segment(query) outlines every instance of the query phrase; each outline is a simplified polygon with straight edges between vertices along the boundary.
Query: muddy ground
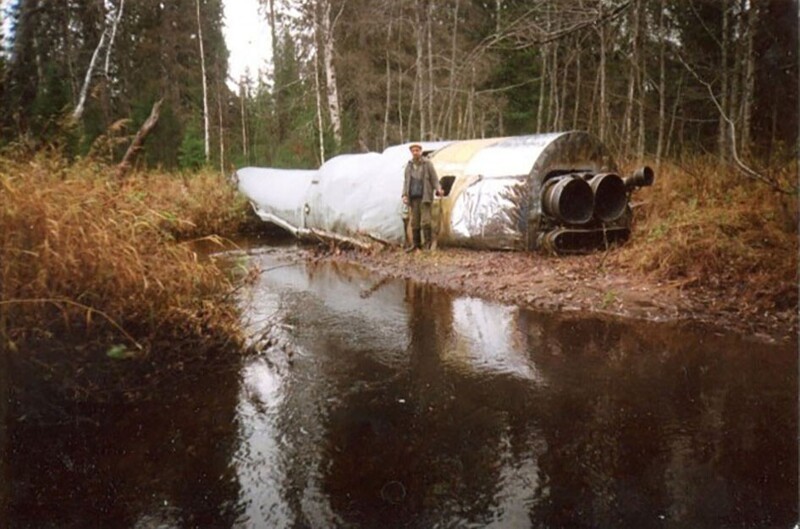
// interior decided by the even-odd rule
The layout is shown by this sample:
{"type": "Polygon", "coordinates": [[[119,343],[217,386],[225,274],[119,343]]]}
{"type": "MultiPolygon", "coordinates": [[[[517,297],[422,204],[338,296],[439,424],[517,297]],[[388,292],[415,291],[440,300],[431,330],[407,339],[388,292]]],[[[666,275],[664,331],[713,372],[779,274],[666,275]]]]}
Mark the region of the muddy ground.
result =
{"type": "Polygon", "coordinates": [[[377,251],[349,250],[310,251],[309,258],[315,260],[332,260],[358,263],[381,277],[401,277],[431,284],[464,294],[540,310],[585,313],[642,320],[710,323],[724,330],[740,333],[758,341],[777,342],[797,342],[798,314],[796,299],[784,308],[766,309],[753,303],[746,284],[739,283],[722,285],[717,288],[688,286],[686,281],[662,281],[638,272],[620,262],[614,251],[582,255],[556,257],[524,252],[501,252],[446,248],[425,252],[419,251],[408,254],[397,248],[389,248],[377,251]]]}

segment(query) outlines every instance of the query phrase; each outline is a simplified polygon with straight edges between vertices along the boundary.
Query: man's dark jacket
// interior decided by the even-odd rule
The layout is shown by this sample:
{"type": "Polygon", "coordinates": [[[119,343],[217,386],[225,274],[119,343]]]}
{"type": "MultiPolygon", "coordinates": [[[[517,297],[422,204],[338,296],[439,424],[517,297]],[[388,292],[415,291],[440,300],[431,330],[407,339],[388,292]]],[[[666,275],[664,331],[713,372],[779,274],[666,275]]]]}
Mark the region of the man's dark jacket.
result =
{"type": "MultiPolygon", "coordinates": [[[[430,203],[433,201],[434,193],[439,187],[438,176],[432,163],[428,158],[420,157],[421,170],[421,174],[423,182],[423,188],[422,203],[430,203]]],[[[406,166],[402,196],[409,197],[413,160],[409,160],[406,166]]]]}

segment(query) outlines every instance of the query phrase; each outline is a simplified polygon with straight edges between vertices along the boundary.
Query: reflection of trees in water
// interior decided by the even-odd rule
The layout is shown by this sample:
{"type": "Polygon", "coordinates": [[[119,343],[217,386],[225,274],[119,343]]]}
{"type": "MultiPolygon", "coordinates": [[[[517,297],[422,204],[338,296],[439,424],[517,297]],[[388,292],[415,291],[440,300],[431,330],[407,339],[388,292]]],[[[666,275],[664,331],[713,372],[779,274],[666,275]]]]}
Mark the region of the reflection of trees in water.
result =
{"type": "MultiPolygon", "coordinates": [[[[478,300],[457,304],[448,293],[407,282],[404,307],[395,307],[396,291],[353,276],[348,286],[322,266],[315,271],[313,292],[324,299],[319,312],[293,309],[298,333],[306,322],[316,322],[302,345],[310,353],[296,362],[291,379],[294,386],[282,410],[280,434],[289,440],[281,448],[287,464],[284,492],[297,524],[331,519],[344,526],[403,526],[420,527],[466,525],[509,527],[716,527],[728,525],[790,525],[797,456],[791,442],[797,418],[786,415],[795,409],[796,382],[780,375],[797,373],[785,360],[768,362],[750,355],[746,344],[665,326],[571,319],[495,306],[478,300]],[[394,314],[403,321],[394,327],[394,314]]],[[[764,352],[770,358],[788,358],[784,351],[764,352]]]]}
{"type": "MultiPolygon", "coordinates": [[[[796,490],[796,475],[778,471],[779,461],[796,469],[797,456],[788,440],[796,425],[791,405],[763,402],[778,372],[766,369],[749,353],[747,344],[681,332],[669,327],[625,325],[598,321],[561,321],[544,317],[538,325],[548,327],[535,334],[540,337],[538,364],[548,380],[550,396],[541,404],[542,429],[548,449],[539,461],[546,480],[530,518],[546,527],[719,527],[728,524],[790,524],[794,516],[791,491],[796,490]],[[771,433],[763,426],[773,424],[771,433]],[[764,464],[771,470],[758,470],[764,464]]],[[[795,393],[784,385],[783,398],[795,393]]]]}
{"type": "Polygon", "coordinates": [[[238,485],[229,463],[236,445],[234,418],[238,387],[235,366],[214,366],[197,363],[163,378],[160,385],[141,387],[148,399],[135,402],[98,405],[57,402],[50,405],[62,406],[69,415],[60,422],[44,424],[34,421],[9,422],[13,457],[11,461],[12,493],[9,524],[0,522],[0,526],[25,527],[132,527],[138,524],[148,527],[166,523],[189,527],[230,526],[237,517],[238,485]]]}
{"type": "Polygon", "coordinates": [[[344,522],[366,527],[378,527],[387,523],[398,526],[411,523],[418,527],[433,526],[437,521],[467,520],[480,523],[488,521],[502,463],[498,459],[499,440],[506,428],[508,418],[504,413],[485,407],[463,377],[443,369],[440,354],[451,326],[450,296],[425,286],[408,284],[406,298],[410,319],[409,369],[393,375],[389,384],[349,393],[331,414],[329,425],[329,462],[325,483],[334,510],[344,522]]]}

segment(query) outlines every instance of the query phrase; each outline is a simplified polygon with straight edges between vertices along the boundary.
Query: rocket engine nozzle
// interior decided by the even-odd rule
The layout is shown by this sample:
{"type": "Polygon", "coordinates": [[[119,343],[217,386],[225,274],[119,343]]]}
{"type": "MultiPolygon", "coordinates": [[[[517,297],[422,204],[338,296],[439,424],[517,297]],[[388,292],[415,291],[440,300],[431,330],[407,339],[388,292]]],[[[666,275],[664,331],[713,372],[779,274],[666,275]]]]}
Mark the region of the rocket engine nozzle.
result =
{"type": "Polygon", "coordinates": [[[579,175],[568,174],[548,180],[545,184],[545,188],[542,194],[542,205],[544,212],[564,223],[571,224],[584,224],[592,218],[594,206],[594,194],[589,184],[579,175]]]}
{"type": "Polygon", "coordinates": [[[589,180],[589,184],[594,194],[594,214],[597,219],[603,222],[612,222],[622,216],[627,205],[627,188],[622,178],[618,175],[614,173],[605,173],[595,175],[589,180]]]}
{"type": "Polygon", "coordinates": [[[643,166],[635,171],[633,175],[625,177],[623,180],[627,189],[631,190],[637,187],[643,187],[652,186],[654,179],[654,170],[648,166],[643,166]]]}

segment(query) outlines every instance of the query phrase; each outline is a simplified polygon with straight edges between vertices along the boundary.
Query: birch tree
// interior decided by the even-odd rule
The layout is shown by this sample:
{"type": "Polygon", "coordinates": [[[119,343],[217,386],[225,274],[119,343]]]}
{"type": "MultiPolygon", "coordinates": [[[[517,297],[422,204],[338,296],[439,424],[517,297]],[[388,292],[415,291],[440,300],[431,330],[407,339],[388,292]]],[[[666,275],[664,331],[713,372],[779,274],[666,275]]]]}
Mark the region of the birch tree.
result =
{"type": "Polygon", "coordinates": [[[94,71],[96,62],[100,52],[105,42],[108,32],[108,28],[104,27],[98,42],[91,57],[84,79],[78,100],[78,102],[72,114],[72,119],[76,121],[80,120],[83,114],[88,91],[94,71]]]}
{"type": "Polygon", "coordinates": [[[201,65],[202,82],[203,104],[204,140],[204,151],[206,164],[210,159],[210,141],[208,101],[208,93],[204,49],[200,7],[200,0],[196,0],[197,28],[201,65]]]}
{"type": "Polygon", "coordinates": [[[321,39],[323,50],[323,60],[326,82],[326,91],[329,115],[336,147],[339,148],[342,144],[342,119],[339,98],[336,67],[334,59],[335,53],[335,37],[334,33],[338,19],[342,12],[343,6],[332,20],[331,0],[320,0],[321,8],[321,39]]]}

